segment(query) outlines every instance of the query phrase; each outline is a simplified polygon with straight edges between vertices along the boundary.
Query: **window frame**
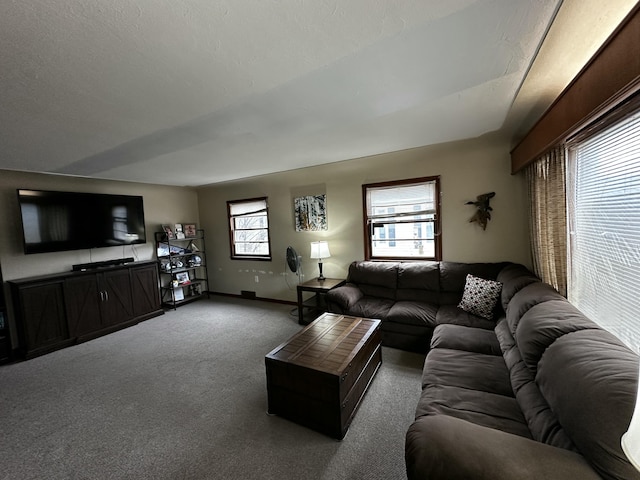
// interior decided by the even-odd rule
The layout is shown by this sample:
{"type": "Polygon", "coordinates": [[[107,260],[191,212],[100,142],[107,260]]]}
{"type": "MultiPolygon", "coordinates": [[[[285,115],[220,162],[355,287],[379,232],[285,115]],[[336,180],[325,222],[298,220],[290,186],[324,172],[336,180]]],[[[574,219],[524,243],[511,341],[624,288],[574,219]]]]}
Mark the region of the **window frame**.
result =
{"type": "Polygon", "coordinates": [[[440,261],[442,257],[441,203],[440,176],[430,176],[417,178],[366,184],[362,184],[363,212],[363,224],[365,260],[372,261],[393,261],[397,260],[410,261],[412,260],[417,261],[423,260],[434,261],[440,261]],[[373,253],[371,230],[369,227],[370,221],[368,211],[368,194],[369,190],[393,187],[405,187],[433,182],[435,191],[434,193],[435,197],[434,205],[435,209],[434,215],[433,226],[434,256],[374,256],[373,253]]]}
{"type": "Polygon", "coordinates": [[[227,201],[227,212],[229,231],[230,258],[233,260],[272,261],[272,252],[270,232],[270,226],[268,202],[268,197],[257,197],[255,198],[243,199],[227,201]],[[250,203],[254,203],[256,202],[264,202],[264,210],[267,220],[267,225],[266,229],[267,233],[267,242],[254,242],[257,243],[266,243],[268,247],[268,254],[263,255],[255,254],[248,254],[238,253],[236,250],[235,234],[236,230],[234,220],[242,215],[232,215],[231,211],[233,206],[236,205],[250,203]]]}

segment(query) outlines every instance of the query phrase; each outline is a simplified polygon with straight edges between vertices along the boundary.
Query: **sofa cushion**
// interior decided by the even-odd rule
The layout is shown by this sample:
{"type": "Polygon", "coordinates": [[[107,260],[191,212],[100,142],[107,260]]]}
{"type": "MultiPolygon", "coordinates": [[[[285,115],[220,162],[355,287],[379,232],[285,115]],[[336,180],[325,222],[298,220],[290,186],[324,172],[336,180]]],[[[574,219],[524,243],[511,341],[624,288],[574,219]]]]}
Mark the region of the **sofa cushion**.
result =
{"type": "Polygon", "coordinates": [[[432,415],[445,415],[469,421],[475,424],[497,429],[531,439],[525,420],[515,399],[511,397],[488,392],[476,391],[462,387],[437,384],[433,384],[424,388],[416,409],[416,418],[432,415]]]}
{"type": "Polygon", "coordinates": [[[331,312],[344,314],[363,297],[362,289],[361,291],[355,284],[348,284],[329,290],[326,295],[327,307],[331,312]]]}
{"type": "Polygon", "coordinates": [[[440,281],[439,262],[416,262],[414,263],[400,263],[398,267],[398,274],[396,300],[410,300],[437,304],[439,299],[440,281]]]}
{"type": "Polygon", "coordinates": [[[444,261],[440,263],[440,305],[451,304],[457,305],[460,302],[466,282],[466,275],[471,274],[477,277],[491,280],[495,280],[498,274],[508,263],[464,263],[444,261]]]}
{"type": "Polygon", "coordinates": [[[509,370],[512,388],[531,432],[532,437],[536,440],[557,447],[569,450],[576,451],[576,447],[563,429],[554,413],[535,382],[535,376],[525,365],[519,350],[505,320],[501,320],[496,326],[495,332],[504,353],[503,357],[509,370]]]}
{"type": "Polygon", "coordinates": [[[387,322],[392,322],[415,325],[424,325],[432,327],[436,327],[436,314],[438,307],[435,305],[423,302],[411,301],[397,301],[390,309],[386,316],[387,322]]]}
{"type": "Polygon", "coordinates": [[[353,316],[374,319],[378,319],[385,320],[389,311],[393,306],[395,302],[389,299],[367,296],[363,296],[359,301],[350,307],[349,311],[344,313],[353,316]]]}
{"type": "Polygon", "coordinates": [[[500,296],[502,285],[500,282],[484,279],[468,274],[466,278],[466,282],[462,298],[458,306],[469,313],[491,320],[493,317],[493,310],[500,296]]]}
{"type": "Polygon", "coordinates": [[[429,385],[443,385],[459,387],[472,390],[514,397],[509,378],[509,372],[501,356],[489,355],[450,349],[439,348],[430,351],[427,355],[422,378],[423,387],[429,385]]]}
{"type": "Polygon", "coordinates": [[[500,345],[494,332],[490,330],[481,329],[458,325],[447,324],[443,324],[436,327],[433,333],[431,344],[431,349],[442,348],[472,352],[490,355],[501,355],[500,345]]]}
{"type": "Polygon", "coordinates": [[[535,376],[537,365],[545,350],[558,338],[568,333],[586,329],[598,329],[598,325],[586,317],[574,306],[565,300],[552,300],[532,306],[521,318],[516,334],[516,340],[524,362],[535,376]]]}
{"type": "Polygon", "coordinates": [[[548,347],[540,361],[536,378],[541,390],[563,427],[580,451],[605,479],[640,478],[640,474],[629,463],[620,446],[620,438],[627,428],[633,413],[638,385],[638,357],[610,333],[599,329],[590,329],[565,334],[548,347]]]}
{"type": "Polygon", "coordinates": [[[550,300],[562,300],[565,298],[560,294],[550,285],[542,282],[537,282],[528,285],[515,294],[509,304],[506,311],[506,318],[512,334],[515,335],[518,325],[522,316],[533,306],[550,300]]]}
{"type": "Polygon", "coordinates": [[[442,305],[438,310],[436,316],[436,323],[439,325],[446,324],[459,325],[492,330],[496,324],[495,322],[466,312],[455,305],[442,305]]]}
{"type": "Polygon", "coordinates": [[[395,300],[397,285],[397,273],[398,263],[362,261],[360,262],[353,262],[349,268],[347,283],[357,284],[365,296],[395,300]]]}
{"type": "Polygon", "coordinates": [[[412,424],[407,432],[405,456],[408,480],[440,479],[455,480],[576,480],[602,480],[581,455],[546,445],[533,440],[510,434],[495,428],[489,428],[446,415],[422,416],[412,424]]]}
{"type": "Polygon", "coordinates": [[[505,312],[508,304],[514,295],[523,288],[531,283],[540,282],[540,279],[524,266],[520,264],[510,264],[501,270],[496,279],[503,284],[501,295],[501,304],[505,312]]]}

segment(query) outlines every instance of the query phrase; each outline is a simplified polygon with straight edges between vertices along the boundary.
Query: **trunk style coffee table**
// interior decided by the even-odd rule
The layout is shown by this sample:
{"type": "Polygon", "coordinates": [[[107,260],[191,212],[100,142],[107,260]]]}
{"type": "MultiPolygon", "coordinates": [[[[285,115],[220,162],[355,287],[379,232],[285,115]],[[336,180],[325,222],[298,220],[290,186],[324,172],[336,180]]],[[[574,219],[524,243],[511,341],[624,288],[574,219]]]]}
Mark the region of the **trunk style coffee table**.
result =
{"type": "Polygon", "coordinates": [[[381,364],[381,347],[380,320],[376,320],[325,313],[287,341],[265,356],[268,396],[268,413],[278,415],[338,439],[343,438],[370,383],[381,364]]]}

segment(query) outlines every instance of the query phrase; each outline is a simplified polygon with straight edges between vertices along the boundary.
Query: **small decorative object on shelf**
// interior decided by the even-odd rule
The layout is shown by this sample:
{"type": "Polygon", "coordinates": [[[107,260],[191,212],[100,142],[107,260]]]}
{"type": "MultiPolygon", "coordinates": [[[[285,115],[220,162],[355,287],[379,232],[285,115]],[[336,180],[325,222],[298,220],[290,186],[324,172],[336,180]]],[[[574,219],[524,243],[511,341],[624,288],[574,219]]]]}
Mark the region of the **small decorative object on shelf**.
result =
{"type": "Polygon", "coordinates": [[[180,284],[189,284],[190,282],[189,273],[187,272],[180,272],[175,274],[176,279],[179,285],[180,284]]]}
{"type": "Polygon", "coordinates": [[[185,224],[184,227],[184,233],[187,238],[191,238],[196,237],[197,233],[196,226],[196,224],[185,224]]]}
{"type": "Polygon", "coordinates": [[[174,239],[175,237],[173,230],[170,225],[166,224],[163,224],[162,227],[163,231],[164,231],[168,239],[174,239]]]}
{"type": "Polygon", "coordinates": [[[195,228],[195,224],[186,224],[184,231],[182,224],[175,224],[174,238],[170,238],[169,232],[163,227],[163,231],[155,233],[156,250],[160,268],[162,303],[165,308],[173,308],[197,299],[208,297],[208,277],[206,265],[205,237],[204,230],[195,228]],[[190,231],[191,226],[196,230],[194,232],[190,231]]]}
{"type": "Polygon", "coordinates": [[[185,233],[183,232],[183,228],[182,224],[175,224],[175,233],[176,239],[184,239],[185,237],[185,233]]]}

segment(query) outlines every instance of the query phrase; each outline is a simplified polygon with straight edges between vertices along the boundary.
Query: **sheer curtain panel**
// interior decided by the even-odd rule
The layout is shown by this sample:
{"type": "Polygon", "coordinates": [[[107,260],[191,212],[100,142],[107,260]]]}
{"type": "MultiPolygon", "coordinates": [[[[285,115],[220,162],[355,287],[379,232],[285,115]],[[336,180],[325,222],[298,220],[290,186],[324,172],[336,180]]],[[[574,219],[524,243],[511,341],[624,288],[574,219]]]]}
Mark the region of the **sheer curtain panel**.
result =
{"type": "Polygon", "coordinates": [[[567,255],[566,162],[565,147],[558,146],[528,166],[526,170],[529,198],[529,223],[531,235],[531,243],[534,271],[541,279],[555,287],[561,294],[566,295],[567,291],[567,255]]]}

